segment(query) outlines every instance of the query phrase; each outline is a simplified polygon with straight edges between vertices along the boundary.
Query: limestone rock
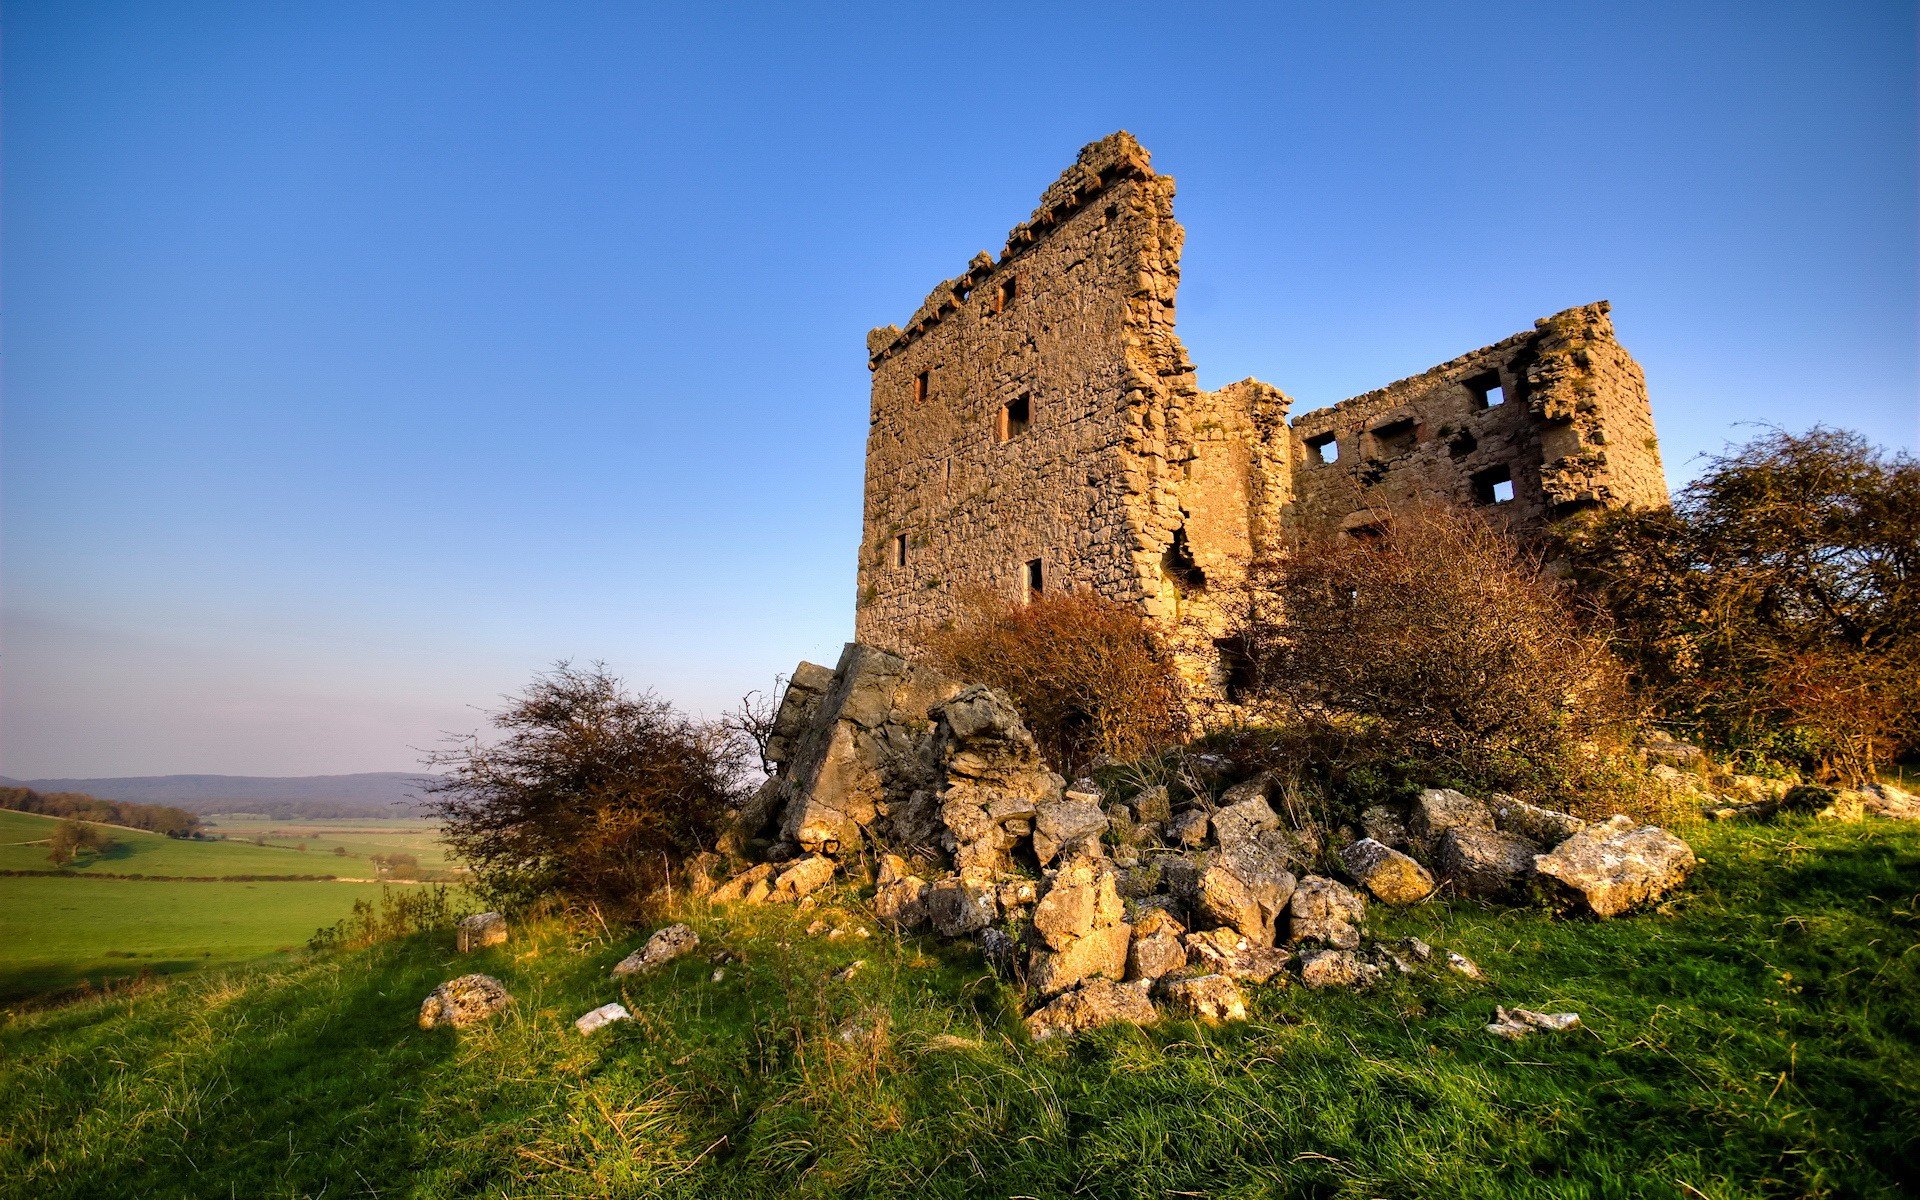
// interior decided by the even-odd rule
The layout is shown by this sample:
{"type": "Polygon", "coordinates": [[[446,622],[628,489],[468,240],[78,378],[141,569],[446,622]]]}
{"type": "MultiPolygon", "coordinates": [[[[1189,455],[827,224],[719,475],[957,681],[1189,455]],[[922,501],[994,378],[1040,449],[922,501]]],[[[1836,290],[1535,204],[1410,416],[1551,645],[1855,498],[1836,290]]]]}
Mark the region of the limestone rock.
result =
{"type": "Polygon", "coordinates": [[[1368,807],[1361,815],[1361,823],[1367,837],[1396,850],[1406,850],[1412,843],[1404,817],[1398,810],[1384,805],[1368,807]]]}
{"type": "Polygon", "coordinates": [[[1848,789],[1835,790],[1832,800],[1814,814],[1819,819],[1850,823],[1859,822],[1865,818],[1867,810],[1867,793],[1848,789]]]}
{"type": "Polygon", "coordinates": [[[622,1005],[616,1002],[603,1005],[583,1015],[574,1022],[576,1029],[583,1035],[588,1035],[612,1023],[631,1019],[631,1013],[622,1005]]]}
{"type": "Polygon", "coordinates": [[[1033,848],[1041,866],[1051,865],[1065,845],[1084,839],[1096,840],[1108,829],[1108,817],[1097,802],[1082,797],[1077,793],[1070,793],[1058,800],[1044,801],[1038,806],[1033,826],[1033,848]]]}
{"type": "Polygon", "coordinates": [[[1288,942],[1295,945],[1307,942],[1317,942],[1336,949],[1355,949],[1359,944],[1365,909],[1365,899],[1338,882],[1319,876],[1306,876],[1290,896],[1288,942]]]}
{"type": "Polygon", "coordinates": [[[1092,977],[1120,980],[1125,976],[1131,940],[1131,928],[1125,921],[1094,928],[1062,949],[1035,949],[1029,967],[1029,981],[1040,995],[1053,995],[1092,977]]]}
{"type": "Polygon", "coordinates": [[[1162,982],[1160,991],[1169,1009],[1176,1014],[1211,1021],[1238,1021],[1247,1019],[1247,1000],[1240,987],[1229,977],[1218,973],[1200,976],[1171,979],[1162,982]]]}
{"type": "Polygon", "coordinates": [[[1889,819],[1920,820],[1920,798],[1894,785],[1879,783],[1865,788],[1865,809],[1868,815],[1889,819]]]}
{"type": "Polygon", "coordinates": [[[965,688],[932,710],[935,727],[933,751],[936,760],[944,765],[944,786],[939,795],[944,844],[959,869],[1006,870],[1011,864],[1011,852],[1021,839],[1033,833],[1039,812],[1062,801],[1065,783],[1041,759],[1038,748],[1011,701],[993,689],[975,686],[965,688]]]}
{"type": "Polygon", "coordinates": [[[1495,828],[1492,812],[1481,802],[1452,789],[1427,789],[1421,793],[1411,816],[1409,828],[1416,845],[1429,855],[1437,851],[1445,833],[1458,828],[1491,830],[1495,828]]]}
{"type": "Polygon", "coordinates": [[[485,1021],[509,1005],[512,1001],[504,986],[495,978],[482,974],[468,974],[445,982],[435,989],[421,1004],[418,1021],[421,1028],[444,1026],[465,1028],[485,1021]]]}
{"type": "Polygon", "coordinates": [[[1395,906],[1414,904],[1430,895],[1435,885],[1432,875],[1414,859],[1369,836],[1341,850],[1342,863],[1358,882],[1383,903],[1395,906]]]}
{"type": "Polygon", "coordinates": [[[1055,993],[1095,975],[1118,979],[1126,973],[1132,931],[1124,919],[1125,908],[1117,888],[1117,869],[1085,842],[1075,842],[1065,854],[1033,912],[1032,931],[1038,941],[1029,968],[1030,981],[1043,994],[1055,993]]]}
{"type": "Polygon", "coordinates": [[[1447,951],[1445,961],[1448,969],[1469,979],[1480,981],[1485,979],[1484,972],[1475,962],[1454,951],[1447,951]]]}
{"type": "Polygon", "coordinates": [[[641,949],[626,957],[613,968],[612,975],[617,978],[639,973],[645,973],[691,952],[699,945],[698,934],[687,925],[676,923],[656,931],[641,949]]]}
{"type": "Polygon", "coordinates": [[[710,901],[717,903],[743,902],[756,903],[764,900],[771,891],[770,881],[776,869],[772,863],[762,863],[747,869],[718,887],[709,896],[710,901]]]}
{"type": "Polygon", "coordinates": [[[808,854],[787,865],[771,880],[769,901],[777,903],[790,903],[812,894],[827,883],[834,875],[837,865],[833,859],[820,854],[808,854]]]}
{"type": "Polygon", "coordinates": [[[1164,910],[1157,909],[1149,912],[1134,924],[1126,974],[1126,980],[1156,979],[1180,970],[1187,965],[1188,957],[1182,941],[1184,930],[1178,921],[1164,910]]]}
{"type": "Polygon", "coordinates": [[[1489,1031],[1508,1040],[1517,1041],[1537,1031],[1559,1032],[1577,1028],[1580,1024],[1580,1017],[1572,1012],[1548,1014],[1521,1008],[1508,1009],[1496,1005],[1496,1020],[1485,1027],[1489,1031]]]}
{"type": "Polygon", "coordinates": [[[1202,970],[1256,983],[1264,983],[1277,977],[1291,960],[1292,954],[1285,949],[1256,945],[1244,935],[1233,929],[1216,929],[1189,933],[1183,939],[1188,963],[1202,970]]]}
{"type": "Polygon", "coordinates": [[[1327,949],[1307,953],[1301,961],[1301,982],[1309,988],[1318,989],[1333,987],[1364,987],[1374,982],[1381,974],[1381,967],[1367,961],[1350,949],[1327,949]]]}
{"type": "Polygon", "coordinates": [[[1461,826],[1448,830],[1440,841],[1438,859],[1442,875],[1462,894],[1480,897],[1496,897],[1513,894],[1533,872],[1539,847],[1523,838],[1488,828],[1461,826]]]}
{"type": "Polygon", "coordinates": [[[1587,827],[1587,822],[1570,814],[1530,804],[1502,794],[1496,794],[1487,802],[1498,830],[1523,838],[1542,847],[1555,846],[1587,827]]]}
{"type": "Polygon", "coordinates": [[[1212,816],[1212,827],[1218,843],[1223,846],[1249,841],[1262,833],[1279,830],[1282,821],[1268,803],[1262,790],[1243,793],[1243,789],[1253,788],[1253,784],[1244,784],[1229,789],[1223,800],[1242,797],[1217,809],[1212,816]]]}
{"type": "Polygon", "coordinates": [[[1204,843],[1209,831],[1210,819],[1205,811],[1198,809],[1190,809],[1171,818],[1167,826],[1167,837],[1173,845],[1190,848],[1197,847],[1204,843]]]}
{"type": "Polygon", "coordinates": [[[456,952],[465,953],[482,948],[503,943],[508,940],[508,927],[504,916],[497,912],[487,912],[466,917],[459,922],[456,928],[456,952]]]}
{"type": "Polygon", "coordinates": [[[1145,825],[1163,825],[1171,819],[1172,813],[1168,788],[1164,785],[1157,785],[1139,792],[1131,799],[1130,803],[1135,821],[1145,825]]]}
{"type": "Polygon", "coordinates": [[[1537,872],[1554,880],[1597,917],[1610,917],[1665,894],[1681,884],[1697,862],[1688,844],[1664,829],[1652,825],[1638,826],[1629,818],[1618,814],[1605,823],[1591,826],[1535,860],[1537,872]]]}
{"type": "Polygon", "coordinates": [[[936,932],[946,938],[967,937],[991,924],[998,916],[995,890],[992,884],[950,876],[933,884],[924,894],[923,900],[928,918],[936,932]]]}
{"type": "Polygon", "coordinates": [[[1108,979],[1094,978],[1059,996],[1026,1018],[1027,1028],[1035,1040],[1071,1034],[1113,1022],[1147,1024],[1157,1019],[1157,1014],[1147,995],[1144,985],[1119,983],[1108,979]]]}
{"type": "Polygon", "coordinates": [[[726,860],[719,854],[704,850],[688,860],[681,873],[687,893],[697,899],[710,897],[721,881],[720,876],[726,865],[726,860]]]}
{"type": "Polygon", "coordinates": [[[902,931],[912,930],[927,922],[928,914],[926,900],[930,889],[928,884],[916,876],[909,875],[898,879],[877,889],[872,906],[876,917],[902,931]]]}

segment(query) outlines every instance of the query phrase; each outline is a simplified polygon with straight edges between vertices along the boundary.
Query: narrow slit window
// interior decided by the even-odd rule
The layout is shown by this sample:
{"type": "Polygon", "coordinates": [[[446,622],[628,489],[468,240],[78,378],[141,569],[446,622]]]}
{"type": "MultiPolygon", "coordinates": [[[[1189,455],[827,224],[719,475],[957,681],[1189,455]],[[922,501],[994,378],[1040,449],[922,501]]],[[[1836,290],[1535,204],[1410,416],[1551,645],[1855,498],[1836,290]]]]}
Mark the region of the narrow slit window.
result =
{"type": "Polygon", "coordinates": [[[1031,421],[1031,405],[1030,396],[1024,394],[1003,405],[998,415],[996,430],[997,440],[1003,442],[1019,436],[1029,429],[1031,421]]]}
{"type": "Polygon", "coordinates": [[[1503,385],[1498,372],[1490,372],[1467,381],[1467,386],[1473,398],[1476,408],[1483,409],[1500,406],[1506,399],[1503,385]]]}
{"type": "Polygon", "coordinates": [[[1042,560],[1037,558],[1025,563],[1023,567],[1023,581],[1025,598],[1030,601],[1039,597],[1044,589],[1044,573],[1042,560]]]}
{"type": "Polygon", "coordinates": [[[1515,498],[1511,470],[1505,466],[1495,466],[1471,476],[1475,502],[1484,505],[1496,505],[1510,502],[1515,498]]]}
{"type": "Polygon", "coordinates": [[[893,550],[894,566],[903,567],[907,564],[908,544],[907,534],[895,535],[893,542],[893,550]]]}
{"type": "Polygon", "coordinates": [[[1310,461],[1320,464],[1331,464],[1339,461],[1339,446],[1336,435],[1328,433],[1307,439],[1305,444],[1310,456],[1310,461]]]}
{"type": "Polygon", "coordinates": [[[916,403],[926,402],[930,388],[930,371],[921,371],[915,376],[914,387],[914,399],[916,403]]]}
{"type": "Polygon", "coordinates": [[[1009,277],[1001,282],[996,293],[994,311],[998,313],[1003,312],[1013,304],[1016,298],[1018,289],[1017,278],[1009,277]]]}

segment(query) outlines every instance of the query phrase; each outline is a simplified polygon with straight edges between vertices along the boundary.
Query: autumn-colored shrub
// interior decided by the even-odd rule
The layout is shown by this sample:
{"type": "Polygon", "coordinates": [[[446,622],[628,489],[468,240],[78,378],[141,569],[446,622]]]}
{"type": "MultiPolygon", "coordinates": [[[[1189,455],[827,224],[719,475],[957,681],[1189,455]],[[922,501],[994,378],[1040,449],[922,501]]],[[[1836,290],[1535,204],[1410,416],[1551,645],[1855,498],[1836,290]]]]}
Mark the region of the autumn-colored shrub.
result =
{"type": "Polygon", "coordinates": [[[1101,755],[1128,761],[1182,739],[1189,729],[1181,683],[1171,661],[1134,608],[1084,591],[1049,592],[1022,604],[982,595],[966,596],[955,619],[925,636],[929,662],[956,678],[1003,690],[1013,701],[1055,768],[1070,775],[1084,771],[1101,755]]]}

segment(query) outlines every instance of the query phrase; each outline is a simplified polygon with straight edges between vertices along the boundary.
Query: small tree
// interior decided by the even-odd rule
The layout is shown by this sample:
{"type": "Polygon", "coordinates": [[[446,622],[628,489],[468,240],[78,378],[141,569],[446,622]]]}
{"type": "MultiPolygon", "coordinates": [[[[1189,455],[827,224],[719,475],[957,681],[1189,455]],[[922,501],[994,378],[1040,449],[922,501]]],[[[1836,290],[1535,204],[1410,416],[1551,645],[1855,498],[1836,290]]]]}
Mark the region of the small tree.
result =
{"type": "Polygon", "coordinates": [[[1008,694],[1051,762],[1070,775],[1086,769],[1100,754],[1131,761],[1181,739],[1189,730],[1182,685],[1171,661],[1133,608],[1087,592],[1049,592],[1022,604],[977,594],[965,598],[954,620],[925,637],[930,662],[955,678],[998,688],[1008,694]]]}
{"type": "Polygon", "coordinates": [[[582,670],[564,662],[537,679],[492,717],[501,739],[487,744],[472,736],[457,739],[426,761],[445,772],[427,786],[447,843],[472,869],[476,886],[490,898],[511,902],[548,894],[625,903],[642,898],[662,882],[669,864],[710,845],[725,810],[738,797],[745,763],[738,743],[722,727],[689,719],[652,693],[631,694],[600,663],[582,670]]]}
{"type": "Polygon", "coordinates": [[[107,845],[107,841],[96,827],[78,820],[68,819],[60,822],[49,839],[50,851],[48,859],[56,865],[63,866],[73,862],[81,853],[96,852],[107,845]]]}
{"type": "Polygon", "coordinates": [[[1577,772],[1585,744],[1612,739],[1625,728],[1623,673],[1600,639],[1587,632],[1571,603],[1545,572],[1541,558],[1472,514],[1433,506],[1383,517],[1377,535],[1316,540],[1254,565],[1253,603],[1237,640],[1250,668],[1247,692],[1297,726],[1326,728],[1380,756],[1416,762],[1439,777],[1519,791],[1550,790],[1577,772]]]}

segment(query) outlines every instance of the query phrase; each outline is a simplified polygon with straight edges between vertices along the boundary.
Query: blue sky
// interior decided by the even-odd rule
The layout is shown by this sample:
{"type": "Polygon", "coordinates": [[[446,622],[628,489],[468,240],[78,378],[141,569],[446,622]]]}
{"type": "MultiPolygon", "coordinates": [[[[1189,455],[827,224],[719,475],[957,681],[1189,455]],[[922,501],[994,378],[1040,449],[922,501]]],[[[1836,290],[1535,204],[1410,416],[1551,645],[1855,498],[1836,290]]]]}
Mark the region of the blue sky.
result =
{"type": "Polygon", "coordinates": [[[867,392],[864,331],[908,316],[933,284],[1003,238],[1083,143],[1127,127],[1177,180],[1187,244],[1179,326],[1207,388],[1255,374],[1313,408],[1418,371],[1573,304],[1611,298],[1621,339],[1646,367],[1672,482],[1749,422],[1838,424],[1909,450],[1917,442],[1915,13],[1912,4],[1004,6],[668,9],[638,5],[14,3],[4,13],[4,409],[0,413],[0,768],[8,776],[411,769],[424,748],[557,658],[605,659],[629,680],[710,713],[804,657],[830,662],[851,629],[867,392]]]}

